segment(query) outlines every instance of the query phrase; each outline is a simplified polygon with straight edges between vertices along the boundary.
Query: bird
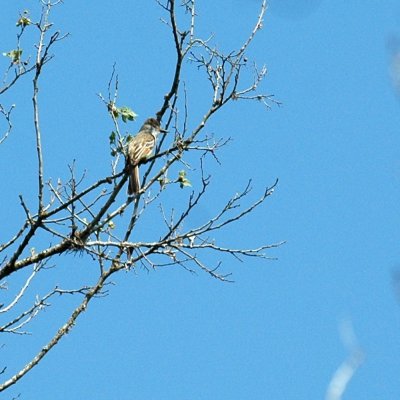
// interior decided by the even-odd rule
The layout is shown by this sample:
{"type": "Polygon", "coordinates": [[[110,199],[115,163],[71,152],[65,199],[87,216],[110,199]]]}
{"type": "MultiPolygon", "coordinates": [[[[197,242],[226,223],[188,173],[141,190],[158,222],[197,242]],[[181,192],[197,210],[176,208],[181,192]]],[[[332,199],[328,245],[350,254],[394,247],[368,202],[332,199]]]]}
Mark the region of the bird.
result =
{"type": "Polygon", "coordinates": [[[127,162],[129,177],[128,195],[138,194],[140,190],[139,164],[148,157],[149,157],[156,143],[157,138],[160,132],[164,133],[168,132],[160,127],[160,122],[155,118],[148,118],[144,123],[137,134],[129,141],[127,152],[127,162]]]}

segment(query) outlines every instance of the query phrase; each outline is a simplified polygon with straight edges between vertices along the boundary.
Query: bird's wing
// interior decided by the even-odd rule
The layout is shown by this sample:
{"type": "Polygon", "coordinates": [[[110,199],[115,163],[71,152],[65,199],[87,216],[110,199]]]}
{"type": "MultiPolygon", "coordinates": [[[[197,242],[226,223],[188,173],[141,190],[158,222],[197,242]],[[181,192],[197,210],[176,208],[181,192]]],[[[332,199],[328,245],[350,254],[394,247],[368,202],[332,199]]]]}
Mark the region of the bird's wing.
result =
{"type": "Polygon", "coordinates": [[[150,155],[155,143],[155,138],[151,135],[141,135],[139,134],[131,140],[129,144],[129,157],[132,164],[136,164],[150,155]]]}

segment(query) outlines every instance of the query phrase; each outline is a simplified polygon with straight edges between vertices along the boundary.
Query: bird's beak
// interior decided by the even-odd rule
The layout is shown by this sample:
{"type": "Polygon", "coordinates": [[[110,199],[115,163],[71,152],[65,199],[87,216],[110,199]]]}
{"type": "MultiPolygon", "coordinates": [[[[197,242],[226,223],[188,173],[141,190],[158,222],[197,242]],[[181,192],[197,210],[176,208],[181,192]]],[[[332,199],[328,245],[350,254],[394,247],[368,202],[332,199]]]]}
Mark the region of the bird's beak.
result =
{"type": "Polygon", "coordinates": [[[168,131],[162,128],[160,128],[160,132],[165,134],[165,133],[169,132],[168,131]]]}

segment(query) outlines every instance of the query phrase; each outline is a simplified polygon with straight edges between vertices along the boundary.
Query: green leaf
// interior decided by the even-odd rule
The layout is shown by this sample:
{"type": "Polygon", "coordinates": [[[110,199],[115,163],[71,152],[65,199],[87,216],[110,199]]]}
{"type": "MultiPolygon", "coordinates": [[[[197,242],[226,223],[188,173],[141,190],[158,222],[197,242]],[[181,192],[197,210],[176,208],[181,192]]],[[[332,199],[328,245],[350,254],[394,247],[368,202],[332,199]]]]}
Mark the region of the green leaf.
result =
{"type": "Polygon", "coordinates": [[[180,187],[183,189],[185,187],[190,187],[192,186],[190,181],[186,179],[184,180],[180,183],[180,187]]]}
{"type": "Polygon", "coordinates": [[[129,121],[133,121],[137,118],[137,114],[132,110],[128,107],[125,106],[118,109],[118,110],[121,115],[123,122],[125,122],[126,123],[129,119],[129,121]]]}
{"type": "Polygon", "coordinates": [[[6,53],[2,53],[2,55],[7,57],[11,58],[13,64],[19,64],[21,61],[21,57],[23,50],[21,49],[16,49],[6,53]]]}
{"type": "Polygon", "coordinates": [[[180,183],[180,187],[182,188],[186,187],[190,187],[192,186],[190,181],[186,176],[186,172],[185,170],[181,170],[179,173],[178,178],[178,182],[180,183]]]}
{"type": "Polygon", "coordinates": [[[128,121],[133,121],[137,118],[137,114],[131,109],[129,107],[125,106],[118,108],[112,101],[107,105],[108,111],[115,117],[113,118],[118,118],[120,115],[124,123],[128,121]]]}
{"type": "Polygon", "coordinates": [[[109,137],[110,145],[115,144],[116,134],[114,131],[112,131],[109,137]]]}
{"type": "Polygon", "coordinates": [[[108,223],[108,225],[110,229],[114,229],[115,228],[115,224],[111,219],[108,223]]]}
{"type": "Polygon", "coordinates": [[[28,11],[24,11],[23,15],[19,18],[16,24],[17,28],[19,26],[25,27],[31,24],[32,23],[29,17],[28,16],[28,11]]]}

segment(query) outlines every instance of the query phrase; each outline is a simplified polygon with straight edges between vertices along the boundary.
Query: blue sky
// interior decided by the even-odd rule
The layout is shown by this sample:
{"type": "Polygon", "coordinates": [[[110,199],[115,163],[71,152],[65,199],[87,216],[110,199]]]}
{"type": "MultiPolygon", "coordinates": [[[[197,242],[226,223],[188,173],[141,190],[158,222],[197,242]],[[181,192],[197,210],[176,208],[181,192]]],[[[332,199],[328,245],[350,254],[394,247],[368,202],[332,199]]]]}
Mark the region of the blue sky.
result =
{"type": "MultiPolygon", "coordinates": [[[[323,399],[332,374],[348,355],[339,333],[340,322],[350,320],[366,358],[348,386],[344,398],[389,399],[399,398],[400,342],[400,304],[393,287],[392,272],[399,268],[400,103],[390,78],[391,52],[387,43],[400,32],[400,4],[393,0],[377,3],[354,0],[338,3],[326,1],[295,2],[271,0],[261,31],[249,50],[249,57],[269,69],[261,89],[284,103],[267,111],[260,103],[234,102],[212,120],[207,132],[234,139],[220,154],[221,166],[211,160],[207,167],[213,178],[209,196],[194,220],[212,215],[214,209],[252,178],[254,198],[279,177],[279,185],[264,206],[222,235],[225,244],[249,246],[282,241],[288,242],[269,254],[278,261],[246,260],[245,264],[224,258],[224,271],[232,272],[235,283],[225,285],[199,272],[197,277],[177,268],[118,274],[108,296],[93,302],[74,328],[34,371],[8,392],[9,398],[21,392],[22,399],[199,399],[323,399]]],[[[120,104],[130,105],[139,115],[139,122],[126,127],[134,133],[143,120],[158,110],[170,81],[174,51],[168,29],[158,19],[164,14],[154,1],[84,4],[67,1],[53,13],[52,21],[62,32],[70,32],[70,37],[54,48],[55,58],[45,70],[42,83],[43,133],[47,178],[67,177],[66,165],[76,158],[79,170],[86,170],[89,182],[109,172],[108,135],[112,126],[96,93],[105,93],[114,61],[120,78],[120,104]]],[[[34,138],[31,123],[31,81],[26,76],[17,88],[0,101],[16,103],[14,131],[1,147],[1,170],[6,171],[0,185],[4,198],[2,222],[14,232],[22,217],[17,194],[21,193],[34,202],[34,138]]],[[[214,33],[216,43],[225,50],[237,48],[247,36],[257,17],[259,1],[212,2],[198,0],[198,30],[204,36],[214,33]]],[[[56,314],[73,301],[62,298],[56,307],[43,314],[32,327],[35,334],[27,338],[7,337],[1,350],[11,372],[42,347],[66,316],[56,314]]],[[[44,275],[43,288],[59,282],[72,285],[76,276],[90,276],[92,266],[73,256],[55,261],[60,266],[44,275]]],[[[185,64],[190,118],[193,125],[204,110],[209,93],[194,65],[185,64]]],[[[15,42],[14,22],[19,11],[26,8],[39,15],[35,1],[2,4],[1,52],[11,50],[15,42]]],[[[170,206],[184,201],[185,192],[176,191],[173,198],[165,199],[170,206]]],[[[0,68],[8,66],[3,58],[0,68]]]]}

